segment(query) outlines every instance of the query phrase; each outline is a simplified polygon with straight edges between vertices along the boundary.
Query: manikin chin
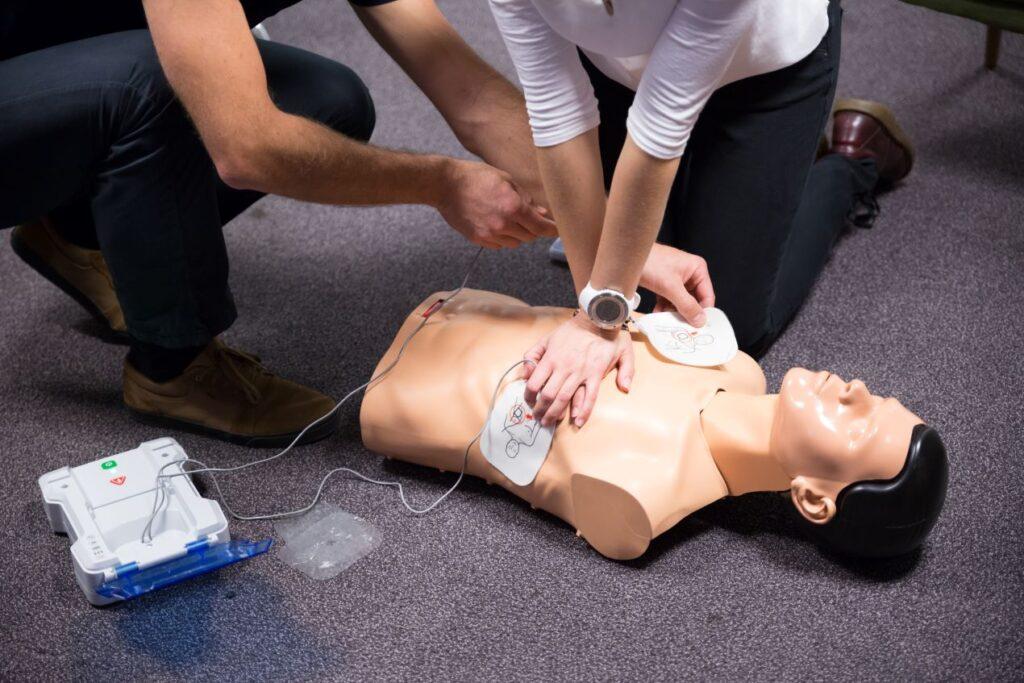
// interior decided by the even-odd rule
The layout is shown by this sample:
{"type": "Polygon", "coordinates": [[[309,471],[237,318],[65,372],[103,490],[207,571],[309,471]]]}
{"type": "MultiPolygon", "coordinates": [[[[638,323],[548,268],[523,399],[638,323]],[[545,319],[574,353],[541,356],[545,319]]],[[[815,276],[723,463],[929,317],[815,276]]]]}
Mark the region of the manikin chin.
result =
{"type": "MultiPolygon", "coordinates": [[[[803,526],[819,543],[842,555],[885,558],[918,548],[934,524],[943,506],[948,476],[947,454],[936,432],[894,399],[874,396],[861,381],[847,382],[832,374],[795,368],[786,374],[778,394],[767,394],[764,375],[757,363],[743,354],[716,368],[686,367],[661,358],[640,335],[634,335],[637,373],[629,394],[617,390],[613,377],[605,378],[593,415],[582,429],[565,421],[556,429],[549,453],[531,484],[516,486],[488,462],[476,445],[470,450],[466,471],[507,489],[524,500],[565,520],[600,553],[618,560],[641,556],[652,540],[691,513],[719,499],[757,491],[788,491],[803,526]]],[[[494,293],[464,290],[435,314],[411,342],[395,369],[366,393],[360,417],[365,445],[387,456],[450,471],[461,469],[465,448],[485,420],[495,387],[503,373],[540,337],[571,315],[570,309],[526,306],[522,301],[494,293]]],[[[425,310],[445,294],[432,295],[411,313],[377,368],[390,364],[425,310]]]]}

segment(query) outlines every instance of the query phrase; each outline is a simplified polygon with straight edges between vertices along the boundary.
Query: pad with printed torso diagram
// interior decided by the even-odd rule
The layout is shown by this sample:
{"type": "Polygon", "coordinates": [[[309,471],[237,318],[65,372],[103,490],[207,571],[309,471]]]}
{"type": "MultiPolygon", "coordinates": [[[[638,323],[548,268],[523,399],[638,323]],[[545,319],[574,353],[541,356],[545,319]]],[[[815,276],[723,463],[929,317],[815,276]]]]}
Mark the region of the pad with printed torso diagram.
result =
{"type": "Polygon", "coordinates": [[[500,394],[481,437],[481,448],[486,459],[514,483],[521,486],[530,484],[543,464],[550,448],[554,432],[554,427],[542,427],[525,401],[524,396],[526,381],[520,380],[508,384],[500,394]]]}
{"type": "Polygon", "coordinates": [[[722,365],[733,359],[738,351],[738,344],[732,327],[724,312],[716,308],[706,308],[707,323],[702,327],[696,328],[688,324],[675,312],[666,312],[650,314],[639,318],[636,325],[663,357],[681,364],[702,367],[712,367],[722,365]]]}

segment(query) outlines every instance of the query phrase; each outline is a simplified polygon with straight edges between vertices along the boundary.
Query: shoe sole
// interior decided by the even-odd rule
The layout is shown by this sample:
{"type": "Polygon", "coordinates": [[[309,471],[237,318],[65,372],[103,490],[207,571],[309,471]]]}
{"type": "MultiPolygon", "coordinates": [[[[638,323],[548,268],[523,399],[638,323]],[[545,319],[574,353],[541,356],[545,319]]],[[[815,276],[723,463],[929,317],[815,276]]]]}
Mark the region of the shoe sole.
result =
{"type": "MultiPolygon", "coordinates": [[[[279,448],[289,445],[302,430],[284,434],[255,436],[230,433],[199,424],[167,416],[145,413],[129,407],[128,410],[135,421],[153,427],[183,431],[253,448],[279,448]]],[[[303,438],[297,442],[296,446],[311,444],[331,436],[336,430],[339,416],[335,414],[307,431],[303,438]]]]}
{"type": "Polygon", "coordinates": [[[10,243],[15,254],[30,267],[78,303],[104,327],[112,338],[118,342],[127,343],[130,339],[127,332],[115,330],[111,327],[110,322],[93,302],[54,269],[45,261],[26,243],[20,238],[16,230],[12,232],[10,243]]]}
{"type": "Polygon", "coordinates": [[[909,157],[908,175],[915,162],[916,154],[910,139],[897,122],[894,114],[888,107],[881,103],[865,100],[850,98],[842,98],[836,101],[833,112],[850,111],[868,114],[879,121],[896,141],[907,153],[909,157]]]}

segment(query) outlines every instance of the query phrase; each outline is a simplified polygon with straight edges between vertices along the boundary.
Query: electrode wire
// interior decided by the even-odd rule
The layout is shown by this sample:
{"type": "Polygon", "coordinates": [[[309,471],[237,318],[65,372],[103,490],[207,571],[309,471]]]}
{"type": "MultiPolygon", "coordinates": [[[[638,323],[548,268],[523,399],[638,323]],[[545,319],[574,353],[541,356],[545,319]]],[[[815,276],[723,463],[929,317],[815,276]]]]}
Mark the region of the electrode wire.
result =
{"type": "Polygon", "coordinates": [[[490,402],[486,417],[480,429],[465,448],[460,472],[454,484],[432,503],[424,508],[415,508],[407,500],[403,486],[400,482],[374,479],[348,467],[341,467],[330,470],[322,479],[315,495],[308,505],[293,510],[263,514],[244,515],[236,512],[230,505],[220,486],[216,473],[232,473],[278,459],[289,453],[308,430],[335,414],[350,398],[382,379],[398,364],[411,341],[422,329],[432,316],[463,291],[483,251],[481,246],[474,256],[459,287],[446,297],[433,304],[434,310],[428,308],[420,322],[405,339],[394,359],[387,367],[369,380],[348,392],[330,411],[308,425],[281,451],[271,456],[232,467],[210,467],[201,461],[193,459],[182,459],[167,463],[158,470],[153,510],[142,533],[142,543],[152,542],[152,527],[161,507],[168,501],[164,480],[179,476],[208,473],[225,508],[233,518],[243,521],[272,520],[301,515],[312,509],[318,502],[329,479],[336,473],[346,472],[368,483],[397,488],[401,502],[411,513],[419,515],[432,511],[459,486],[464,477],[471,448],[481,437],[490,419],[501,385],[509,374],[521,365],[533,362],[525,359],[518,361],[508,368],[499,378],[490,402]],[[164,473],[165,468],[182,463],[182,471],[168,474],[164,473]],[[199,468],[184,470],[187,464],[198,464],[199,468]]]}

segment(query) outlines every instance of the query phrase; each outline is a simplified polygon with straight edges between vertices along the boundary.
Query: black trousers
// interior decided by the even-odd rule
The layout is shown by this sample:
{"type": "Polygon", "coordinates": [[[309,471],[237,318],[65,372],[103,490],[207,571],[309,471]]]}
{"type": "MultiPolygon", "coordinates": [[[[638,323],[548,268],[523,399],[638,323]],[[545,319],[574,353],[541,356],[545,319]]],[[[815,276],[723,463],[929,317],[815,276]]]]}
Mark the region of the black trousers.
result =
{"type": "MultiPolygon", "coordinates": [[[[11,226],[49,213],[60,231],[77,244],[96,239],[110,269],[131,337],[139,341],[168,348],[199,347],[229,327],[237,315],[228,284],[229,268],[221,227],[263,195],[255,192],[233,190],[222,183],[197,134],[163,76],[148,30],[133,30],[95,36],[45,48],[0,61],[0,226],[11,226]]],[[[303,50],[267,41],[258,41],[272,96],[281,110],[313,119],[355,139],[368,140],[375,124],[374,104],[364,83],[346,66],[303,50]]]]}
{"type": "MultiPolygon", "coordinates": [[[[695,125],[670,195],[659,241],[702,256],[708,263],[718,307],[725,311],[733,324],[741,348],[755,356],[763,354],[795,315],[827,260],[852,208],[874,190],[879,178],[873,161],[853,161],[838,155],[827,155],[815,161],[819,139],[830,113],[835,90],[840,53],[841,11],[835,0],[829,6],[830,30],[817,48],[801,62],[781,70],[731,83],[714,93],[695,125]]],[[[584,59],[598,99],[601,118],[599,133],[606,183],[608,187],[626,135],[625,121],[635,93],[605,76],[584,59]]],[[[647,294],[648,306],[653,305],[653,295],[647,294]]]]}

